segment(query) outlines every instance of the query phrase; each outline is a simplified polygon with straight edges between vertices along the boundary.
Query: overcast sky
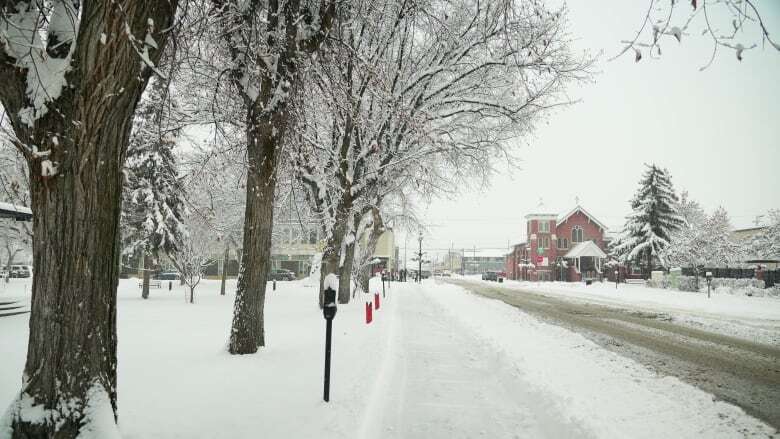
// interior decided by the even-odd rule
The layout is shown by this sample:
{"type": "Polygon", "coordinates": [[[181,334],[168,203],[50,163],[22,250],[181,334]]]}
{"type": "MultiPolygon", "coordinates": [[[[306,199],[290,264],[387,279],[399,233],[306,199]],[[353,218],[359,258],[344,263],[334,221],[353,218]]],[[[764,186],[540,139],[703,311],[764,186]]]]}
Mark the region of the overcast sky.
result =
{"type": "MultiPolygon", "coordinates": [[[[614,0],[594,2],[578,0],[569,2],[570,31],[577,48],[603,53],[597,64],[595,83],[571,88],[571,96],[582,101],[552,115],[521,148],[522,170],[508,170],[497,161],[501,173],[493,177],[491,187],[466,189],[456,200],[438,200],[420,209],[428,228],[424,248],[502,248],[525,239],[525,215],[535,210],[541,196],[549,211],[566,212],[576,204],[574,199],[612,229],[621,228],[645,163],[655,163],[670,170],[677,191],[686,190],[709,211],[721,205],[730,213],[734,226],[745,227],[769,208],[780,208],[780,52],[770,48],[748,50],[740,63],[732,51],[720,51],[713,65],[703,72],[698,70],[709,60],[712,44],[699,34],[703,25],[697,22],[689,35],[683,35],[681,44],[669,39],[663,41],[663,57],[634,63],[633,54],[608,62],[622,47],[619,41],[631,38],[643,21],[647,1],[614,0]]],[[[780,0],[759,0],[762,16],[776,39],[780,39],[780,0]]],[[[403,252],[405,237],[400,235],[397,243],[403,252]]],[[[408,246],[417,246],[416,231],[408,246]]],[[[759,42],[757,35],[745,41],[759,42]]]]}

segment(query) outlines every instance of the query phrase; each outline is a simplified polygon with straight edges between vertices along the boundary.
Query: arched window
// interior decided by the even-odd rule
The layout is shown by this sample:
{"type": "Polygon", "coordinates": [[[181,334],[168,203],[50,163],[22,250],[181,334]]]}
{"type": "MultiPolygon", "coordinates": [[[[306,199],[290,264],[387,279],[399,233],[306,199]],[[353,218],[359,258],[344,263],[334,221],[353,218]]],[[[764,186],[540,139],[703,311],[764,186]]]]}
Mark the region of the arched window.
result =
{"type": "Polygon", "coordinates": [[[583,231],[581,227],[579,226],[575,226],[572,230],[572,234],[571,241],[574,245],[574,243],[579,243],[583,241],[583,231]]]}

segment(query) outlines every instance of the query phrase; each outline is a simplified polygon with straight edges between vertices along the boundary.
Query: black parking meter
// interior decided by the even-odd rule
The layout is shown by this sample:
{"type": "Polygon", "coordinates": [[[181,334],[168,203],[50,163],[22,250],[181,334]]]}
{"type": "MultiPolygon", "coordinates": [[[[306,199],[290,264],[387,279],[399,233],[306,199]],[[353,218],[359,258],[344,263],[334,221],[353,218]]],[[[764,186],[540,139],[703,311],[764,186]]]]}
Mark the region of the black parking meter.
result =
{"type": "Polygon", "coordinates": [[[336,291],[331,288],[327,288],[324,292],[324,301],[323,312],[325,320],[331,321],[334,317],[337,311],[336,296],[336,291]]]}
{"type": "Polygon", "coordinates": [[[323,314],[326,321],[326,338],[324,376],[324,391],[323,398],[328,403],[329,399],[331,351],[332,329],[332,321],[335,316],[337,311],[336,296],[336,292],[333,288],[329,287],[324,290],[324,299],[323,314]]]}

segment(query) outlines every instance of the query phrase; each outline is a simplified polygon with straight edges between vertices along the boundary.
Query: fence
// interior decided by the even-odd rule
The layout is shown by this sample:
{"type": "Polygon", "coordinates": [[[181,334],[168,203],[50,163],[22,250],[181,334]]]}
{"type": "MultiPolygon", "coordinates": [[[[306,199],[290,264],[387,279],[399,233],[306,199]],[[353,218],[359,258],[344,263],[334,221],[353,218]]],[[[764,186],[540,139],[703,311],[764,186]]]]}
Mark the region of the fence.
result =
{"type": "MultiPolygon", "coordinates": [[[[703,278],[707,272],[711,272],[714,278],[720,278],[741,279],[752,278],[756,277],[756,273],[754,269],[730,268],[702,268],[698,270],[698,275],[703,278]]],[[[760,278],[764,280],[766,289],[780,283],[780,269],[777,270],[764,270],[760,272],[760,278]]],[[[690,267],[686,267],[682,269],[681,275],[686,276],[693,276],[696,274],[696,270],[690,267]]]]}
{"type": "MultiPolygon", "coordinates": [[[[750,269],[734,268],[702,268],[698,270],[698,276],[704,276],[707,272],[711,272],[714,278],[731,278],[736,279],[747,278],[751,278],[755,277],[755,270],[751,268],[750,269]]],[[[690,267],[683,267],[681,274],[685,276],[695,276],[696,274],[695,269],[690,267]]]]}

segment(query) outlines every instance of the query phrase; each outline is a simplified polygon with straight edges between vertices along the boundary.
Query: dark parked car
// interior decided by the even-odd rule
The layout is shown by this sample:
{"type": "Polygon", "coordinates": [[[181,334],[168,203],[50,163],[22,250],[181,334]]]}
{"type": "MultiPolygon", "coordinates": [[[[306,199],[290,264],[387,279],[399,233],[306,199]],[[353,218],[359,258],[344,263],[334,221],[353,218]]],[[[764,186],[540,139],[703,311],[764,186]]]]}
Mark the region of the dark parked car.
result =
{"type": "Polygon", "coordinates": [[[158,280],[176,280],[180,279],[180,274],[177,272],[163,272],[157,274],[153,276],[153,279],[158,280]]]}
{"type": "Polygon", "coordinates": [[[10,278],[27,278],[31,277],[31,270],[29,266],[25,265],[12,265],[10,272],[10,278]]]}
{"type": "Polygon", "coordinates": [[[498,281],[499,276],[499,272],[493,271],[487,271],[482,274],[482,280],[493,281],[498,281]]]}
{"type": "Polygon", "coordinates": [[[284,269],[274,269],[269,273],[268,280],[285,281],[291,281],[296,279],[296,275],[292,271],[284,269]]]}

